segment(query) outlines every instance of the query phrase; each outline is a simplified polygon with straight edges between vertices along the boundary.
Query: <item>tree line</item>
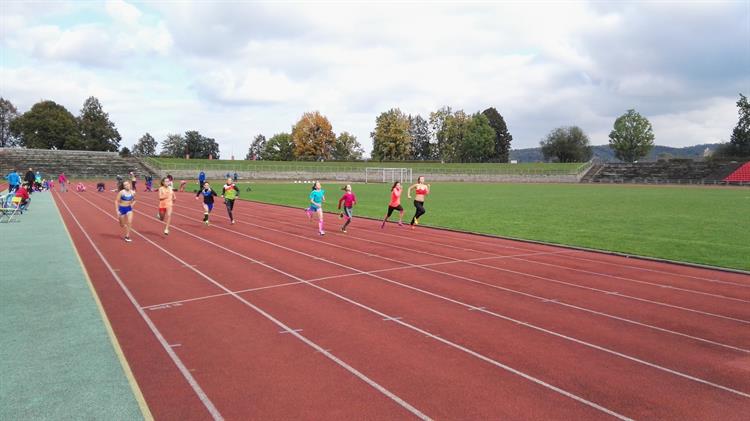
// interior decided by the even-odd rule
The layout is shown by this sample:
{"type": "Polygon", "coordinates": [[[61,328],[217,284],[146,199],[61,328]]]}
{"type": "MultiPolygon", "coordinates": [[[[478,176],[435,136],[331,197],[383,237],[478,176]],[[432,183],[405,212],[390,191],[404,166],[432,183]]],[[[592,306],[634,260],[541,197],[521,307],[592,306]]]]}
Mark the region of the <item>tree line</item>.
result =
{"type": "MultiPolygon", "coordinates": [[[[448,162],[508,162],[512,137],[502,115],[493,107],[471,114],[445,106],[424,117],[405,113],[397,107],[383,112],[375,118],[375,128],[370,134],[373,144],[372,159],[382,161],[425,160],[448,162]]],[[[38,102],[21,115],[10,101],[0,97],[0,147],[22,146],[27,148],[114,151],[142,156],[156,156],[158,143],[149,133],[144,134],[131,148],[120,147],[121,136],[98,100],[92,96],[85,101],[77,117],[63,106],[48,100],[38,102]]],[[[279,160],[361,160],[364,151],[355,136],[345,130],[336,135],[328,118],[317,111],[305,112],[288,132],[277,133],[268,139],[262,134],[255,136],[244,159],[279,160]]],[[[647,155],[654,145],[653,128],[647,118],[632,109],[615,119],[608,143],[619,160],[633,162],[647,155]]],[[[561,162],[585,162],[592,157],[590,139],[578,125],[554,128],[539,142],[545,160],[561,162]]],[[[169,134],[161,143],[160,157],[220,158],[218,142],[195,131],[187,131],[183,134],[169,134]]],[[[714,156],[750,157],[750,102],[741,93],[737,105],[739,118],[728,142],[720,145],[714,156]]]]}

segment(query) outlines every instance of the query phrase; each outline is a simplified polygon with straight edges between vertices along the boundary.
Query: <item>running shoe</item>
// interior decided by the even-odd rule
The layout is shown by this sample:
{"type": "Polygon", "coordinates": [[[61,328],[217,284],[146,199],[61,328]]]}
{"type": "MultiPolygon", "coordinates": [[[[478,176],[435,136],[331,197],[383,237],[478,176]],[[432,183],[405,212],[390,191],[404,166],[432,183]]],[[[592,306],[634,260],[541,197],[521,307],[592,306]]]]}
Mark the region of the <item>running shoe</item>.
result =
{"type": "Polygon", "coordinates": [[[169,230],[167,229],[165,229],[164,232],[165,235],[169,235],[169,230]]]}
{"type": "Polygon", "coordinates": [[[124,240],[127,242],[132,242],[131,238],[127,236],[123,238],[125,239],[124,240]]]}
{"type": "Polygon", "coordinates": [[[417,218],[415,218],[414,221],[414,225],[419,225],[419,222],[417,218]]]}
{"type": "Polygon", "coordinates": [[[233,220],[232,219],[231,224],[235,224],[235,220],[233,220]]]}
{"type": "Polygon", "coordinates": [[[208,226],[209,225],[209,221],[207,220],[203,222],[206,224],[204,225],[208,226]]]}
{"type": "Polygon", "coordinates": [[[324,236],[325,234],[325,232],[321,232],[323,231],[319,232],[320,236],[324,236]]]}
{"type": "Polygon", "coordinates": [[[398,225],[399,227],[403,227],[404,226],[402,222],[399,222],[398,225]]]}
{"type": "Polygon", "coordinates": [[[385,225],[385,222],[383,222],[380,227],[382,229],[384,229],[385,225]]]}

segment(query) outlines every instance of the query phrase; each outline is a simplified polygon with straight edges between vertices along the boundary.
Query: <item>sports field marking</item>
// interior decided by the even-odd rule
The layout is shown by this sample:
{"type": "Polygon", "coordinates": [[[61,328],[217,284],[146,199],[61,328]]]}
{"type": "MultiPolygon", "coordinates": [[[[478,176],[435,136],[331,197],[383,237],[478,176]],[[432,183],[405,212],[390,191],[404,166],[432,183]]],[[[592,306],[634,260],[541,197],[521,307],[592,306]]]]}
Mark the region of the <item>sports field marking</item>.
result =
{"type": "Polygon", "coordinates": [[[224,419],[186,367],[167,342],[148,315],[143,310],[128,288],[124,284],[119,276],[83,227],[75,215],[65,202],[61,200],[71,217],[88,241],[110,273],[119,285],[128,298],[149,327],[152,332],[159,342],[178,368],[185,379],[189,384],[214,420],[219,421],[224,419]]]}
{"type": "MultiPolygon", "coordinates": [[[[517,271],[479,263],[477,262],[467,262],[467,263],[493,270],[506,272],[530,277],[541,280],[592,291],[622,298],[633,300],[699,314],[706,316],[724,319],[746,324],[750,324],[750,321],[695,309],[629,295],[614,291],[585,286],[556,279],[541,276],[526,272],[517,271]]],[[[361,253],[402,264],[409,264],[406,262],[382,256],[378,256],[374,254],[320,240],[257,224],[239,221],[240,224],[255,226],[267,230],[281,233],[286,235],[300,238],[332,247],[339,248],[352,252],[361,253]]],[[[175,212],[174,214],[190,219],[187,215],[175,212]]],[[[444,272],[439,272],[448,275],[452,275],[444,272]]],[[[498,257],[503,255],[493,255],[498,257]]],[[[230,233],[235,231],[228,230],[230,233]]],[[[446,259],[451,257],[444,256],[446,259]]],[[[318,257],[313,258],[320,260],[318,257]]],[[[241,233],[237,234],[246,235],[241,233]]]]}
{"type": "MultiPolygon", "coordinates": [[[[541,263],[549,266],[553,266],[570,270],[584,272],[626,281],[645,284],[661,288],[667,288],[700,295],[704,295],[722,299],[750,303],[750,300],[746,300],[738,298],[732,297],[668,285],[601,273],[582,270],[563,265],[555,265],[547,263],[541,263]]],[[[376,244],[380,244],[399,249],[408,250],[411,252],[443,258],[454,259],[450,257],[415,249],[411,249],[389,243],[386,243],[375,240],[352,236],[358,240],[376,244]]],[[[542,252],[539,254],[568,254],[582,251],[574,249],[566,249],[554,252],[542,252]]],[[[532,251],[534,250],[498,244],[492,244],[492,246],[497,246],[502,248],[515,249],[527,251],[532,251]]],[[[466,248],[461,249],[463,250],[486,254],[492,254],[496,256],[503,256],[496,253],[466,248]]],[[[419,240],[434,245],[451,246],[440,242],[419,240]]],[[[366,231],[375,234],[380,234],[394,236],[394,235],[367,229],[366,231]]],[[[245,222],[240,220],[238,223],[262,227],[259,225],[245,222]]],[[[283,221],[279,221],[282,225],[299,226],[283,221]]],[[[236,213],[242,215],[242,209],[237,209],[236,213]]],[[[540,263],[535,260],[530,263],[540,263]]],[[[524,257],[520,255],[510,257],[524,257]]],[[[264,219],[255,217],[255,220],[264,219]]],[[[221,215],[221,218],[229,219],[221,215]]],[[[410,241],[416,240],[410,237],[410,241]]],[[[477,242],[477,240],[469,240],[473,242],[477,242]]],[[[395,237],[402,238],[400,235],[395,237]]],[[[481,244],[487,244],[486,242],[481,244]]]]}
{"type": "MultiPolygon", "coordinates": [[[[351,366],[303,335],[297,330],[291,328],[259,307],[233,292],[217,281],[188,263],[184,260],[160,246],[133,228],[131,231],[161,251],[184,265],[200,276],[226,292],[234,298],[251,308],[284,330],[282,332],[289,333],[307,345],[316,350],[369,385],[407,410],[417,417],[423,420],[430,420],[430,418],[404,400],[351,366]]],[[[100,207],[76,193],[80,197],[111,219],[117,221],[117,219],[100,207]]],[[[173,226],[172,229],[183,232],[189,235],[194,235],[178,227],[173,226]]],[[[146,317],[142,308],[138,307],[138,311],[146,317]]],[[[172,352],[170,347],[165,343],[165,348],[172,352]]],[[[133,211],[146,215],[143,211],[133,211]]],[[[270,265],[262,264],[267,267],[272,268],[270,265]]],[[[78,224],[84,233],[83,228],[78,224]]],[[[294,277],[287,274],[287,276],[294,277]]]]}
{"type": "MultiPolygon", "coordinates": [[[[604,347],[575,338],[494,312],[484,309],[444,296],[374,274],[367,274],[361,271],[363,275],[369,276],[446,301],[468,308],[477,310],[477,312],[486,314],[554,336],[640,364],[683,378],[741,396],[750,399],[750,394],[675,370],[650,362],[604,347]]],[[[350,266],[335,262],[265,240],[242,233],[230,230],[220,226],[213,227],[239,235],[308,257],[314,257],[319,260],[355,271],[359,270],[350,266]]],[[[396,322],[404,326],[418,331],[443,342],[467,351],[476,356],[481,355],[482,359],[489,362],[493,360],[496,364],[503,364],[452,342],[436,336],[417,327],[397,319],[396,322]]],[[[304,282],[308,285],[384,317],[392,317],[388,315],[349,298],[312,283],[304,282]]],[[[190,236],[241,257],[250,261],[256,261],[247,256],[181,229],[176,228],[190,236]]],[[[275,270],[282,271],[269,265],[268,267],[275,270]]],[[[172,213],[178,215],[185,216],[178,213],[172,213]]],[[[286,274],[295,278],[294,275],[286,274]]]]}
{"type": "MultiPolygon", "coordinates": [[[[748,288],[750,288],[750,284],[745,284],[711,278],[702,277],[665,271],[632,265],[626,265],[618,263],[595,260],[579,256],[570,255],[570,257],[574,259],[579,260],[621,267],[643,271],[682,277],[692,279],[706,281],[712,283],[716,283],[748,288]]],[[[586,251],[580,250],[574,250],[578,253],[587,253],[586,251]]]]}
{"type": "Polygon", "coordinates": [[[519,256],[515,256],[513,260],[518,260],[541,265],[566,269],[571,271],[590,274],[640,284],[654,286],[661,288],[675,290],[693,294],[708,296],[715,298],[748,303],[750,304],[750,300],[740,299],[742,298],[729,297],[724,295],[711,293],[689,289],[677,287],[669,285],[640,280],[597,272],[583,269],[573,268],[567,266],[524,259],[519,256]]]}
{"type": "MultiPolygon", "coordinates": [[[[249,261],[261,264],[269,269],[274,270],[289,277],[303,282],[307,285],[317,289],[378,315],[383,318],[391,318],[393,322],[424,335],[449,346],[460,350],[481,360],[503,369],[579,402],[622,420],[630,420],[630,418],[548,383],[467,348],[438,336],[401,320],[334,292],[326,289],[297,277],[282,270],[261,262],[218,244],[195,235],[174,225],[172,228],[196,239],[207,243],[249,261]]],[[[183,260],[163,248],[138,232],[133,230],[136,234],[178,261],[184,262],[183,260]]],[[[221,288],[227,290],[207,275],[196,269],[192,269],[198,274],[221,288]]],[[[79,195],[84,200],[112,219],[116,219],[100,207],[79,195]]],[[[270,244],[298,253],[303,253],[260,239],[256,240],[270,244]]],[[[278,322],[285,330],[291,330],[284,323],[278,322]]],[[[236,295],[232,295],[243,303],[247,301],[236,295]]],[[[316,345],[316,349],[328,355],[325,350],[316,345]]],[[[295,332],[291,332],[294,336],[305,338],[295,332]]],[[[135,210],[136,212],[147,216],[145,212],[135,210]]],[[[213,226],[217,228],[232,232],[222,227],[213,226]]],[[[258,308],[248,302],[250,306],[258,308]]],[[[258,309],[261,313],[263,310],[258,309]]]]}
{"type": "MultiPolygon", "coordinates": [[[[487,286],[518,294],[545,300],[567,307],[610,318],[643,327],[691,339],[718,346],[743,352],[747,351],[746,349],[726,344],[652,325],[578,306],[526,293],[519,291],[490,284],[482,283],[487,286]]],[[[689,309],[668,304],[630,296],[613,291],[593,289],[594,291],[617,297],[644,301],[650,303],[704,314],[724,318],[729,316],[716,315],[698,310],[689,309]]],[[[361,252],[358,250],[287,232],[255,224],[245,223],[243,224],[256,226],[268,230],[273,231],[338,248],[344,249],[351,252],[361,252]]],[[[466,262],[491,269],[505,271],[526,276],[532,277],[546,281],[554,282],[587,289],[592,289],[574,284],[570,284],[555,279],[542,277],[528,273],[508,270],[488,265],[483,265],[473,262],[466,262]]],[[[445,272],[439,271],[425,267],[425,269],[445,275],[474,282],[482,282],[445,272]]],[[[399,260],[368,253],[382,259],[404,264],[408,263],[399,260]]],[[[176,212],[174,214],[187,218],[187,215],[176,212]]],[[[745,322],[737,318],[736,321],[745,322]]],[[[231,233],[236,231],[227,230],[231,233]]],[[[237,234],[248,236],[242,233],[237,234]]]]}

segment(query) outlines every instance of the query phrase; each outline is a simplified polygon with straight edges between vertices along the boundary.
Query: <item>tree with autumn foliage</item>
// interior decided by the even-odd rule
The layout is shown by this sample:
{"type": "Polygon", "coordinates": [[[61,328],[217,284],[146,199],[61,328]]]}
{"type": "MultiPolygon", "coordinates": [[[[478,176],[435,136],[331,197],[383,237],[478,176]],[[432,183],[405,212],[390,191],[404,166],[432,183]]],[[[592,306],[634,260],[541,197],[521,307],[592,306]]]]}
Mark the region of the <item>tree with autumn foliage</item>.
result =
{"type": "Polygon", "coordinates": [[[332,130],[332,126],[328,119],[317,111],[305,113],[296,124],[292,127],[292,137],[294,144],[294,155],[297,160],[327,160],[331,158],[336,138],[332,130]]]}

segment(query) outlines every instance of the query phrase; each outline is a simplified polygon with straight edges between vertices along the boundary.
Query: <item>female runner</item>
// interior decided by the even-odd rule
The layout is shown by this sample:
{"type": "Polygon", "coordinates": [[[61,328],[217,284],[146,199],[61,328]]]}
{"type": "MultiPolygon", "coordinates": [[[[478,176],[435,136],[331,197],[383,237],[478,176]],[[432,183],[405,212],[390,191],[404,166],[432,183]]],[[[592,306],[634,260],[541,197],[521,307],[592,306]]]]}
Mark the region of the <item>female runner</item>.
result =
{"type": "Polygon", "coordinates": [[[404,212],[403,208],[400,203],[400,200],[402,192],[402,187],[400,182],[396,181],[393,185],[391,191],[391,201],[389,202],[388,209],[387,213],[381,225],[381,229],[384,228],[386,223],[388,219],[392,214],[394,210],[399,211],[399,219],[398,226],[403,226],[402,221],[404,212]]]}
{"type": "Polygon", "coordinates": [[[196,200],[198,200],[199,196],[203,195],[203,202],[204,214],[203,221],[208,227],[209,223],[209,215],[213,208],[214,203],[214,199],[217,195],[215,191],[212,190],[208,182],[203,182],[203,189],[198,191],[196,195],[196,200]]]}
{"type": "Polygon", "coordinates": [[[236,198],[239,197],[240,190],[235,184],[230,177],[227,177],[226,182],[222,189],[221,197],[223,197],[227,210],[231,224],[235,224],[235,221],[233,217],[233,208],[236,198]]]}
{"type": "Polygon", "coordinates": [[[130,181],[123,181],[123,189],[118,192],[115,201],[115,207],[120,226],[123,228],[124,235],[124,239],[127,243],[132,241],[129,235],[132,226],[133,212],[133,207],[136,201],[135,198],[136,191],[132,190],[130,181]]]}
{"type": "Polygon", "coordinates": [[[165,222],[164,234],[168,236],[173,206],[173,203],[176,199],[175,195],[170,183],[169,179],[165,177],[161,181],[161,185],[158,190],[159,200],[159,219],[165,222]]]}
{"type": "Polygon", "coordinates": [[[322,206],[325,199],[325,192],[322,188],[321,183],[316,181],[313,185],[312,190],[309,196],[310,205],[305,211],[307,215],[310,220],[312,219],[312,214],[315,213],[318,215],[318,219],[319,233],[321,236],[325,235],[324,229],[323,218],[323,213],[322,206]]]}
{"type": "Polygon", "coordinates": [[[344,188],[345,193],[339,200],[338,205],[338,209],[341,209],[343,203],[344,207],[341,216],[347,219],[341,228],[342,233],[347,233],[346,228],[350,223],[353,217],[352,208],[357,202],[356,195],[352,191],[351,185],[347,184],[344,188]]]}
{"type": "Polygon", "coordinates": [[[414,188],[416,195],[414,199],[414,204],[416,211],[414,216],[411,221],[412,230],[419,223],[419,219],[422,215],[426,213],[424,206],[425,197],[430,193],[430,184],[424,184],[424,176],[419,176],[417,183],[410,186],[407,192],[407,197],[411,199],[411,192],[414,188]]]}

